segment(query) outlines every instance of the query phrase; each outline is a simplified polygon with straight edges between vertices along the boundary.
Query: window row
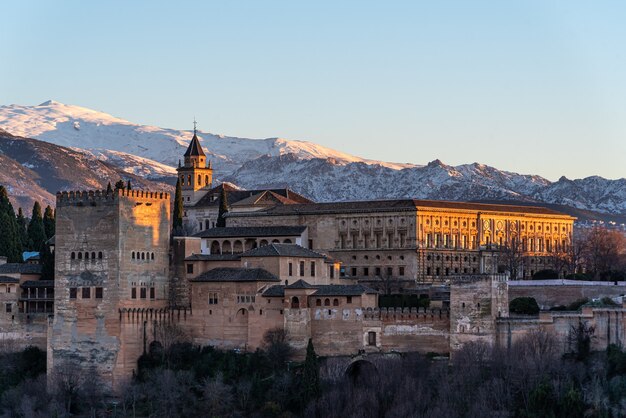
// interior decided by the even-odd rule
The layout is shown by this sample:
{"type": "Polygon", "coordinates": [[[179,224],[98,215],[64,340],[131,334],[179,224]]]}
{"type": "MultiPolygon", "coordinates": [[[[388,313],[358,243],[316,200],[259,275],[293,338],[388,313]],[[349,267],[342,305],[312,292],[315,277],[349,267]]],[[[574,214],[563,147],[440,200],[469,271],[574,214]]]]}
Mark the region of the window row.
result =
{"type": "MultiPolygon", "coordinates": [[[[304,260],[299,262],[298,274],[301,278],[305,276],[305,264],[304,260]]],[[[315,277],[316,275],[316,264],[313,260],[310,264],[309,273],[311,277],[315,277]]],[[[288,273],[289,277],[294,275],[293,263],[289,262],[288,265],[288,273]]],[[[331,275],[334,275],[334,272],[332,272],[331,275]]]]}
{"type": "Polygon", "coordinates": [[[95,259],[103,259],[103,254],[101,251],[96,254],[96,252],[91,252],[85,251],[87,252],[71,252],[70,258],[73,260],[77,259],[79,260],[86,259],[84,260],[95,259]]]}
{"type": "Polygon", "coordinates": [[[155,259],[155,255],[154,252],[133,252],[135,251],[131,252],[131,259],[134,260],[148,260],[150,261],[155,259]]]}
{"type": "MultiPolygon", "coordinates": [[[[323,300],[323,306],[331,306],[331,302],[329,298],[327,298],[323,300]]],[[[317,297],[315,304],[317,307],[322,306],[322,299],[318,298],[317,297]]],[[[339,299],[335,298],[332,301],[332,306],[339,306],[339,299]]],[[[352,303],[352,296],[348,296],[346,300],[347,305],[352,303]]]]}
{"type": "MultiPolygon", "coordinates": [[[[237,303],[247,303],[247,304],[251,303],[255,303],[255,296],[253,295],[237,295],[237,303]]],[[[217,302],[217,297],[215,298],[216,302],[217,302]]]]}
{"type": "MultiPolygon", "coordinates": [[[[387,258],[387,260],[391,261],[393,260],[393,256],[392,255],[388,255],[387,258]]],[[[399,260],[404,260],[404,255],[397,256],[399,260]]],[[[375,258],[376,260],[380,260],[381,259],[381,255],[376,255],[375,258]]],[[[365,260],[369,260],[369,255],[364,255],[363,258],[365,260]]],[[[353,260],[357,260],[357,256],[353,254],[352,259],[353,260]]]]}
{"type": "Polygon", "coordinates": [[[139,298],[142,299],[147,299],[148,288],[149,289],[149,298],[153,300],[156,298],[155,295],[155,289],[154,287],[146,288],[148,287],[132,287],[131,290],[131,299],[137,299],[137,289],[139,289],[139,298]]]}
{"type": "MultiPolygon", "coordinates": [[[[394,266],[387,266],[384,271],[386,276],[390,277],[394,275],[394,266]]],[[[373,267],[373,276],[382,276],[382,267],[373,267]]],[[[397,271],[397,276],[405,276],[405,266],[398,266],[397,271]]],[[[370,267],[362,267],[361,274],[366,277],[370,275],[370,267]]],[[[359,271],[357,267],[351,267],[351,276],[355,277],[359,275],[359,271]]]]}
{"type": "MultiPolygon", "coordinates": [[[[438,276],[442,275],[443,270],[443,275],[448,276],[453,272],[455,274],[460,274],[460,270],[457,266],[453,269],[447,267],[442,270],[440,267],[433,268],[427,267],[426,271],[426,275],[429,276],[433,275],[438,276]]],[[[470,269],[465,266],[462,270],[462,274],[470,274],[470,269]]],[[[471,270],[471,274],[478,274],[478,269],[474,266],[471,270]]]]}
{"type": "MultiPolygon", "coordinates": [[[[426,259],[430,262],[433,258],[437,261],[441,261],[439,260],[445,259],[445,261],[451,261],[452,259],[455,261],[459,261],[460,259],[461,258],[457,255],[453,258],[449,255],[445,255],[447,256],[443,257],[440,255],[432,256],[434,255],[427,255],[426,259]]],[[[464,262],[468,262],[470,258],[468,257],[470,256],[464,256],[463,259],[464,262]]],[[[472,258],[472,262],[477,262],[477,258],[478,257],[474,256],[472,258]]]]}
{"type": "Polygon", "coordinates": [[[406,247],[406,234],[400,232],[396,238],[395,233],[391,233],[384,235],[382,233],[368,234],[364,234],[362,239],[359,238],[359,234],[356,233],[349,236],[347,235],[341,234],[339,238],[339,248],[344,249],[352,248],[353,249],[358,249],[362,248],[366,249],[373,248],[402,248],[406,247]]]}
{"type": "Polygon", "coordinates": [[[474,234],[471,238],[466,235],[459,236],[454,234],[435,234],[429,233],[426,234],[425,245],[430,248],[451,248],[474,249],[477,245],[477,238],[474,234]]]}
{"type": "MultiPolygon", "coordinates": [[[[211,185],[209,176],[207,175],[204,176],[204,184],[202,181],[202,175],[198,175],[197,178],[197,185],[200,186],[209,186],[211,185]]],[[[192,174],[191,176],[190,174],[186,176],[187,178],[187,182],[185,182],[185,176],[181,175],[180,179],[181,181],[181,186],[192,186],[192,174]]]]}
{"type": "Polygon", "coordinates": [[[70,295],[70,299],[77,299],[78,294],[78,290],[80,289],[81,299],[90,299],[93,295],[95,299],[103,299],[103,287],[95,287],[93,293],[91,287],[70,287],[69,289],[70,295]]]}

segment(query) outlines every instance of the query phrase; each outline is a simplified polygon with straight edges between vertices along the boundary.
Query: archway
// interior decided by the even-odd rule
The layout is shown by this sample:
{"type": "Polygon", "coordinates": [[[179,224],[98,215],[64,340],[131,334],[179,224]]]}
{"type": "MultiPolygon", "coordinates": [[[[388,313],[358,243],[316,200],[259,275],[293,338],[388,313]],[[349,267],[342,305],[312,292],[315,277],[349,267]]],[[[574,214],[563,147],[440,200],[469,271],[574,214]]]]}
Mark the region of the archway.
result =
{"type": "Polygon", "coordinates": [[[242,253],[243,251],[243,245],[241,241],[240,240],[236,240],[233,244],[233,253],[242,253]]]}
{"type": "Polygon", "coordinates": [[[369,386],[378,382],[379,378],[379,372],[375,365],[369,361],[362,359],[358,359],[350,364],[347,368],[344,374],[355,386],[369,386]]]}
{"type": "Polygon", "coordinates": [[[268,241],[264,239],[262,241],[261,239],[259,246],[264,246],[268,245],[268,241]]]}
{"type": "Polygon", "coordinates": [[[221,254],[221,250],[220,245],[218,241],[212,241],[210,248],[210,253],[213,254],[221,254]]]}
{"type": "Polygon", "coordinates": [[[294,309],[299,309],[300,307],[299,298],[295,296],[293,296],[291,302],[291,308],[294,309]]]}
{"type": "Polygon", "coordinates": [[[222,252],[225,254],[230,254],[232,253],[232,249],[230,241],[226,240],[222,242],[222,252]]]}

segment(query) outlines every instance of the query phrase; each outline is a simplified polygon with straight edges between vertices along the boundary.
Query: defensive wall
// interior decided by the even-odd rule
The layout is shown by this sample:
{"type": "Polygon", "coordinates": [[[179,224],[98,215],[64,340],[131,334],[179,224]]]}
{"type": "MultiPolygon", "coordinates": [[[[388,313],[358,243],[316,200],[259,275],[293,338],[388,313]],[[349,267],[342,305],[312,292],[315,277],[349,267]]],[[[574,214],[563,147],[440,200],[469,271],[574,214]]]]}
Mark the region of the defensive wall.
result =
{"type": "Polygon", "coordinates": [[[626,282],[621,281],[613,282],[562,280],[517,280],[509,282],[509,299],[512,300],[518,297],[534,297],[541,309],[548,309],[559,305],[566,306],[575,301],[585,298],[591,299],[605,297],[614,297],[626,294],[626,282]]]}

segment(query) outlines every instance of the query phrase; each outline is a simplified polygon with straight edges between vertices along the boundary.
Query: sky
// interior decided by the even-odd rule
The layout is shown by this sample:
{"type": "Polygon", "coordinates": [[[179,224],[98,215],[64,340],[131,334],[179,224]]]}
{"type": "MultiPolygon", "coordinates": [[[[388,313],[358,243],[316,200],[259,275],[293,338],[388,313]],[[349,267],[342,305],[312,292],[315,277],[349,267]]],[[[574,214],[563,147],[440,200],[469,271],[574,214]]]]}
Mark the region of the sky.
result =
{"type": "Polygon", "coordinates": [[[435,159],[454,165],[477,162],[524,174],[537,174],[554,181],[563,175],[571,179],[597,175],[614,179],[626,176],[626,2],[582,1],[308,1],[105,1],[3,1],[0,31],[0,104],[35,105],[49,99],[100,110],[136,123],[191,130],[194,115],[201,130],[224,135],[255,138],[277,137],[307,140],[356,155],[379,160],[424,164],[435,159]]]}

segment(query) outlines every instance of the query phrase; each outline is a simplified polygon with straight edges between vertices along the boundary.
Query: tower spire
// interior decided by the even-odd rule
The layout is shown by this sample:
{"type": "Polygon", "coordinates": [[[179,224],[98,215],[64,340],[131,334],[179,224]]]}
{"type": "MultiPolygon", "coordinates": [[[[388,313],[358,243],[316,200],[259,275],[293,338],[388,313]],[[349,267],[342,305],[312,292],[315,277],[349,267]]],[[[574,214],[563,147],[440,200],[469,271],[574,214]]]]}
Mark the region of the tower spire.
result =
{"type": "Polygon", "coordinates": [[[194,130],[194,136],[196,135],[197,131],[197,122],[195,118],[195,115],[194,117],[194,122],[193,120],[194,130]]]}

